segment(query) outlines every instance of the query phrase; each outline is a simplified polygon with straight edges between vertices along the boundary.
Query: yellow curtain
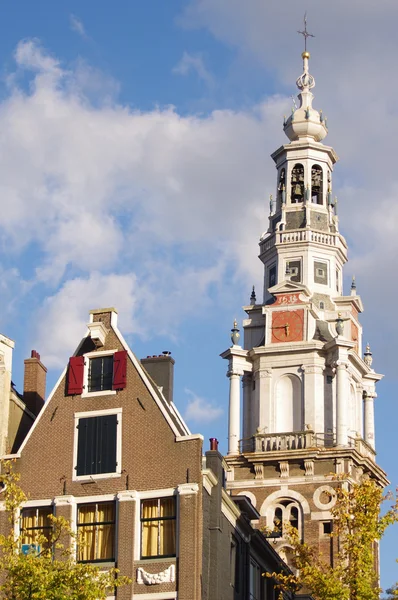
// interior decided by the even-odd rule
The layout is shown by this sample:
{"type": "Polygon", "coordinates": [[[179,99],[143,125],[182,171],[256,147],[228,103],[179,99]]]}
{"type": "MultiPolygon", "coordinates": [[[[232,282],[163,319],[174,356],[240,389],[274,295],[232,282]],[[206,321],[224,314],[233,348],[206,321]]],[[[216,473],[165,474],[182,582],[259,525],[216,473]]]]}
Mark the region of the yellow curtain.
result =
{"type": "MultiPolygon", "coordinates": [[[[158,521],[142,521],[142,557],[155,556],[158,554],[157,546],[158,534],[158,521]]],[[[156,519],[158,516],[158,499],[150,500],[143,502],[142,509],[142,519],[156,519]]]]}
{"type": "Polygon", "coordinates": [[[95,526],[88,524],[95,522],[95,504],[80,506],[78,511],[79,537],[78,560],[81,561],[95,560],[95,526]]]}
{"type": "Polygon", "coordinates": [[[34,544],[34,531],[31,530],[35,525],[36,509],[23,509],[22,514],[21,522],[22,536],[22,544],[34,544]]]}
{"type": "MultiPolygon", "coordinates": [[[[159,555],[173,555],[176,551],[176,523],[175,519],[160,520],[160,542],[159,555]]],[[[160,507],[160,517],[175,517],[175,498],[166,498],[161,500],[160,507]]]]}
{"type": "Polygon", "coordinates": [[[114,534],[115,528],[113,523],[115,519],[115,507],[113,503],[111,504],[99,504],[98,507],[97,521],[101,523],[97,527],[97,536],[96,559],[100,559],[105,560],[114,558],[114,534]],[[101,524],[104,522],[112,522],[112,524],[101,524]]]}

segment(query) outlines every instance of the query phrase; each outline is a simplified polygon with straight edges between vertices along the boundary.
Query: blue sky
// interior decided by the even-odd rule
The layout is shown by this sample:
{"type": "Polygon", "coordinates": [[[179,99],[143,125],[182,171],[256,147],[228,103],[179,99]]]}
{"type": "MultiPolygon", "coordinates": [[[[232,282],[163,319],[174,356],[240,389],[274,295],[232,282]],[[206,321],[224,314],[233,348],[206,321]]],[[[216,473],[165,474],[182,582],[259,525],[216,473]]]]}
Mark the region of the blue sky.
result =
{"type": "MultiPolygon", "coordinates": [[[[0,319],[0,331],[15,340],[14,380],[21,389],[23,359],[36,347],[49,367],[49,390],[84,332],[89,310],[104,304],[118,307],[120,326],[138,357],[170,350],[176,359],[175,400],[193,431],[220,438],[221,450],[226,451],[228,386],[226,365],[218,355],[230,345],[229,333],[234,318],[242,319],[241,306],[247,303],[253,283],[261,290],[262,269],[258,257],[258,239],[267,227],[268,195],[274,191],[275,175],[270,153],[285,142],[282,127],[283,115],[289,113],[296,80],[301,71],[302,38],[295,33],[302,25],[303,7],[293,0],[176,0],[56,2],[17,1],[0,5],[2,32],[0,39],[0,285],[3,309],[0,319]]],[[[309,27],[317,36],[311,42],[311,72],[316,76],[315,103],[329,118],[328,144],[332,144],[340,157],[334,176],[334,188],[339,198],[340,226],[350,245],[350,261],[346,267],[346,290],[354,272],[365,307],[363,319],[365,341],[371,342],[376,370],[387,374],[377,390],[376,411],[378,461],[396,485],[398,473],[393,445],[397,420],[395,349],[398,326],[395,318],[397,235],[397,179],[395,141],[398,133],[396,64],[398,41],[394,31],[398,10],[394,0],[331,2],[307,1],[309,27]]],[[[398,579],[396,531],[390,532],[382,546],[382,585],[387,586],[398,579]]]]}

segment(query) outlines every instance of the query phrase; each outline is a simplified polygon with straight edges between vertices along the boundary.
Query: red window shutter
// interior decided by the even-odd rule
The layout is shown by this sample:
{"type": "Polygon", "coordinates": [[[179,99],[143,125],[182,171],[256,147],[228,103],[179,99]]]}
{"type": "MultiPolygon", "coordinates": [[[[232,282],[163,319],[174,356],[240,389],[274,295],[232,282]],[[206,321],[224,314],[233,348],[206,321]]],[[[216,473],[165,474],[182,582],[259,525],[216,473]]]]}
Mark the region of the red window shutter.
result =
{"type": "Polygon", "coordinates": [[[84,363],[84,356],[77,356],[75,357],[71,357],[69,361],[68,377],[67,382],[67,394],[70,395],[82,394],[83,390],[84,363]]]}
{"type": "Polygon", "coordinates": [[[114,354],[113,369],[113,383],[112,390],[118,390],[126,388],[126,381],[127,359],[127,351],[119,351],[114,354]]]}

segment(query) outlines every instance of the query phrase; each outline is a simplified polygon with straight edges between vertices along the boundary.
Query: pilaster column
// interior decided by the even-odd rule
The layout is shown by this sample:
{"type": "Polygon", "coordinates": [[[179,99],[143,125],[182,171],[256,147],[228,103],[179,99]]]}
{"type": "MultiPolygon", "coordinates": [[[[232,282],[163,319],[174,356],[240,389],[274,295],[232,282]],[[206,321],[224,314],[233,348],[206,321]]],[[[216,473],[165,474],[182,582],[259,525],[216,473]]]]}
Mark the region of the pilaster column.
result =
{"type": "Polygon", "coordinates": [[[200,585],[202,573],[202,534],[201,536],[202,517],[201,494],[199,494],[199,487],[197,483],[179,484],[177,491],[179,498],[179,528],[178,551],[178,579],[177,583],[179,600],[197,600],[201,599],[200,585]]]}
{"type": "Polygon", "coordinates": [[[252,405],[252,396],[253,380],[251,374],[245,373],[242,378],[243,392],[243,431],[242,435],[243,439],[249,438],[253,434],[252,427],[252,414],[253,410],[252,405]]]}
{"type": "MultiPolygon", "coordinates": [[[[136,513],[139,508],[139,498],[137,492],[133,490],[127,490],[117,493],[117,499],[118,503],[117,510],[117,533],[116,538],[118,545],[115,555],[119,557],[117,566],[123,576],[125,575],[134,581],[136,573],[134,566],[134,558],[140,559],[140,550],[139,546],[140,532],[136,530],[136,513]]],[[[123,600],[131,600],[134,589],[134,584],[130,583],[118,589],[117,598],[123,600]]]]}
{"type": "Polygon", "coordinates": [[[239,454],[240,424],[240,378],[244,372],[233,368],[227,374],[230,380],[229,407],[229,420],[228,443],[228,455],[239,454]]]}
{"type": "Polygon", "coordinates": [[[365,441],[375,449],[375,437],[374,414],[374,399],[377,395],[366,391],[365,390],[363,395],[364,407],[364,437],[365,441]]]}
{"type": "Polygon", "coordinates": [[[336,423],[337,445],[340,446],[348,446],[348,416],[349,394],[349,381],[348,364],[337,360],[336,365],[337,393],[336,412],[336,423]]]}
{"type": "MultiPolygon", "coordinates": [[[[76,498],[72,495],[65,495],[63,496],[55,497],[53,501],[55,516],[65,518],[70,523],[71,531],[76,532],[76,498]]],[[[61,535],[60,542],[66,548],[71,548],[76,551],[76,539],[64,531],[61,535]]],[[[61,560],[62,558],[62,549],[55,547],[54,554],[56,559],[61,560]]]]}

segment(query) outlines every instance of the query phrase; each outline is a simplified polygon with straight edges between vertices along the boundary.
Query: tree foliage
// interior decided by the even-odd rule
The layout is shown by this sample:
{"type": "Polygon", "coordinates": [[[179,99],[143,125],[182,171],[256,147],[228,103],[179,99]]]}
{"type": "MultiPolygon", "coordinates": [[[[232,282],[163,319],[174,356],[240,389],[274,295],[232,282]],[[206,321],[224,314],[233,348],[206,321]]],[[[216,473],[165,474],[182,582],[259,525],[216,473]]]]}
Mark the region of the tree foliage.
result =
{"type": "Polygon", "coordinates": [[[381,592],[378,581],[378,574],[375,559],[377,552],[376,545],[383,535],[387,527],[398,520],[398,500],[395,496],[393,505],[385,513],[381,514],[381,504],[388,498],[374,480],[364,477],[360,483],[350,483],[338,480],[335,491],[337,501],[331,511],[333,518],[333,530],[330,536],[333,540],[334,552],[333,565],[319,553],[319,549],[302,542],[296,529],[284,523],[284,529],[287,533],[288,542],[292,547],[294,553],[295,569],[296,574],[286,575],[274,573],[270,575],[277,580],[281,589],[297,592],[301,589],[309,590],[316,600],[378,600],[381,592]]]}
{"type": "Polygon", "coordinates": [[[113,568],[103,572],[96,565],[76,562],[76,535],[71,529],[69,521],[61,517],[49,516],[52,527],[48,538],[41,536],[37,540],[40,552],[33,551],[25,555],[21,551],[22,536],[16,534],[21,504],[27,499],[18,484],[19,475],[13,471],[11,462],[7,461],[3,465],[3,472],[0,479],[3,489],[2,497],[10,526],[8,535],[0,535],[0,597],[10,600],[104,600],[107,595],[113,595],[113,589],[128,582],[127,578],[118,576],[118,570],[113,568]]]}

